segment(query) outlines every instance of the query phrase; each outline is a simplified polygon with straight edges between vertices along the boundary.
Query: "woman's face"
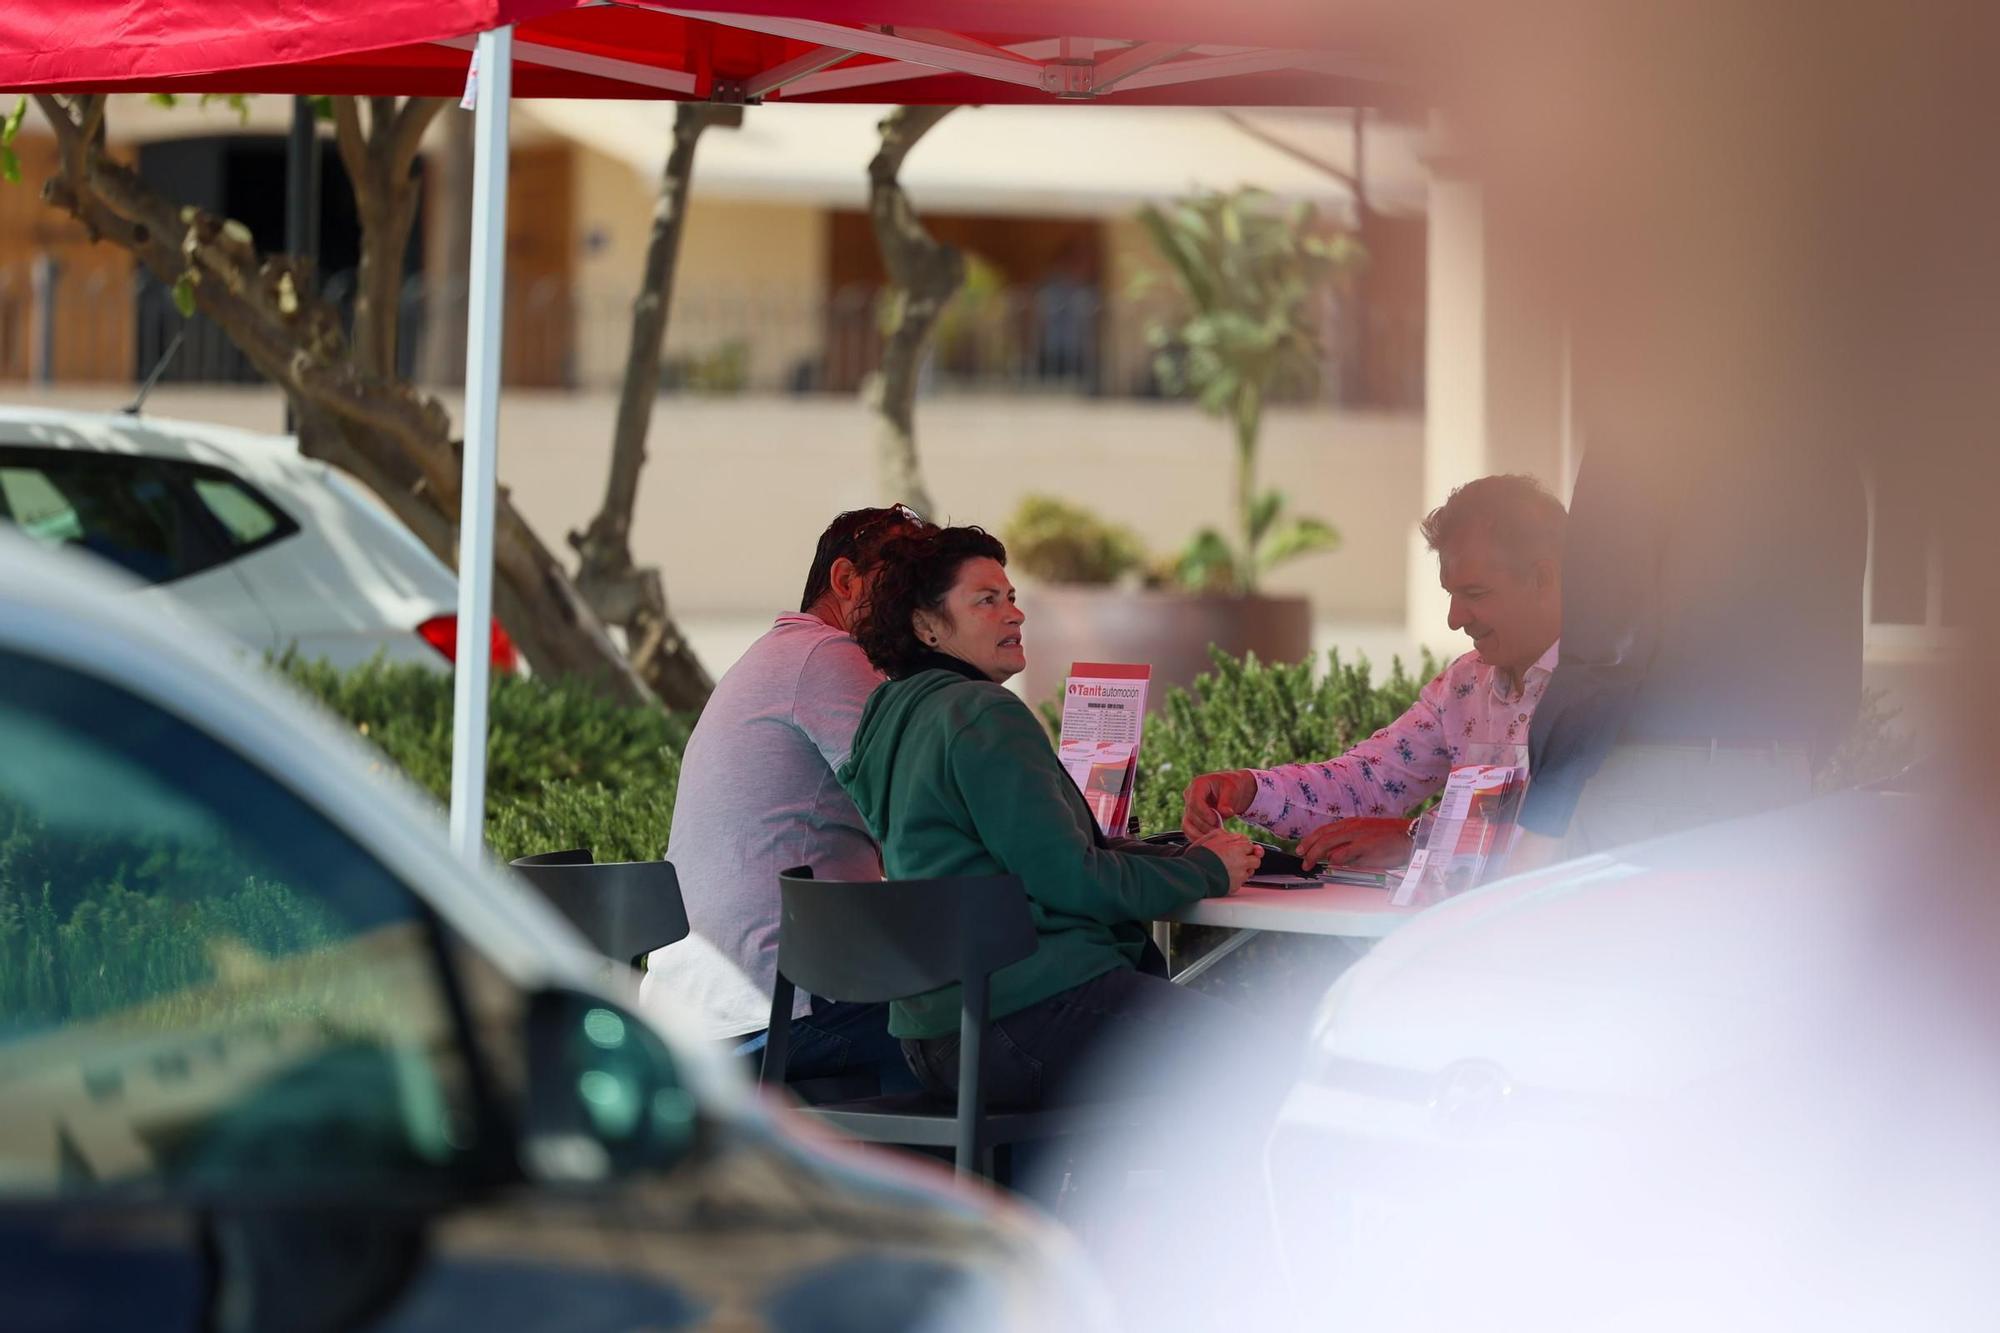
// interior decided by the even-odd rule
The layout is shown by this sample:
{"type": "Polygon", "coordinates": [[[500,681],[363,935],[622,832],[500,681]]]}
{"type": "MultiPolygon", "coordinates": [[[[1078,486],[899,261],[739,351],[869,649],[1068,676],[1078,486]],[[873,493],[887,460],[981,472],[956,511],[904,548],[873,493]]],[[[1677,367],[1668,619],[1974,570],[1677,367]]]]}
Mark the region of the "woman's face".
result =
{"type": "Polygon", "coordinates": [[[996,682],[1002,682],[1025,669],[1026,659],[1021,629],[1025,616],[1016,603],[1016,592],[999,561],[980,556],[962,564],[940,614],[918,610],[913,621],[920,641],[970,664],[996,682]]]}

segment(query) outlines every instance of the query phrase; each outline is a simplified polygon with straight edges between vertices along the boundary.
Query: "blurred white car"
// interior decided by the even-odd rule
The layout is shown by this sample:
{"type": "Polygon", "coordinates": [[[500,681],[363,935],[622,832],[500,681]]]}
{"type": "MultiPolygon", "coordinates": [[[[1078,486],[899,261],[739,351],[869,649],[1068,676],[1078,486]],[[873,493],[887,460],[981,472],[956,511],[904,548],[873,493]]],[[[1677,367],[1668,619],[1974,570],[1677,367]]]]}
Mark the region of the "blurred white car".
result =
{"type": "Polygon", "coordinates": [[[1303,1067],[1268,1146],[1267,1182],[1285,1241],[1292,1290],[1264,1327],[1446,1328],[1942,1327],[1897,1304],[1915,1290],[1954,1306],[1971,1292],[1990,1323],[1984,1263],[1946,1275],[1945,1248],[2000,1239],[1984,1184],[1973,1226],[1951,1206],[1952,1179],[1993,1169],[1994,1062],[1977,1054],[1990,1029],[1964,1023],[1942,981],[1959,874],[1991,872],[1952,862],[1951,816],[1943,796],[1884,784],[1658,839],[1498,882],[1433,907],[1384,941],[1332,986],[1314,1023],[1303,1067]]]}
{"type": "Polygon", "coordinates": [[[136,606],[123,579],[0,532],[0,1281],[9,1333],[108,1328],[533,1331],[732,1328],[940,1333],[1101,1326],[1100,1296],[1054,1228],[935,1169],[808,1137],[701,1041],[683,1041],[640,1004],[630,973],[590,954],[568,924],[515,877],[452,856],[430,804],[347,733],[214,644],[189,641],[184,622],[136,606]]]}
{"type": "MultiPolygon", "coordinates": [[[[456,649],[456,577],[381,505],[338,471],[299,455],[294,438],[139,416],[0,406],[0,517],[43,544],[83,550],[111,562],[148,585],[142,597],[171,602],[258,654],[291,652],[346,668],[375,658],[447,667],[456,649]]],[[[517,651],[496,623],[492,649],[496,668],[515,670],[517,651]]]]}

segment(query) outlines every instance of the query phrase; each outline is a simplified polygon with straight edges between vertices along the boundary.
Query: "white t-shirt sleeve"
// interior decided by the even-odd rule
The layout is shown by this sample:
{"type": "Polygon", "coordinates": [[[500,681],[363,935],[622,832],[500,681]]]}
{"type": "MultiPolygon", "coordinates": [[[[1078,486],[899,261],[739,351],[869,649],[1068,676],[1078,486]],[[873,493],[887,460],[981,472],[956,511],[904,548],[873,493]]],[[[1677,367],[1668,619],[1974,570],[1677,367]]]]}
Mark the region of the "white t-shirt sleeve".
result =
{"type": "Polygon", "coordinates": [[[794,721],[812,742],[830,767],[836,769],[848,758],[867,698],[884,678],[869,662],[857,642],[845,635],[826,639],[809,653],[801,669],[794,708],[794,721]]]}

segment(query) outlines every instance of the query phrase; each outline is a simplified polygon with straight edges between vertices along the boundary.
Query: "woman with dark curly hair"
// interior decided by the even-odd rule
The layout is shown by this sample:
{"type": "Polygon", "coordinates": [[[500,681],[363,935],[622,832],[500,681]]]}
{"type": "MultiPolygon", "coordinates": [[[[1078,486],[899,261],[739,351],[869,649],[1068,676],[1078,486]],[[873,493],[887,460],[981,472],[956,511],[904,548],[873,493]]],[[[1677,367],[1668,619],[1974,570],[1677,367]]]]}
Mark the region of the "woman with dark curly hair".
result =
{"type": "MultiPolygon", "coordinates": [[[[1231,1011],[1223,1003],[1138,970],[1148,944],[1145,923],[1202,898],[1232,892],[1253,872],[1260,852],[1246,837],[1220,831],[1180,856],[1149,855],[1104,838],[1029,707],[1001,684],[1026,666],[1020,611],[999,541],[975,526],[937,529],[887,545],[856,637],[872,662],[889,677],[866,704],[850,757],[837,773],[881,847],[889,879],[1014,874],[1023,882],[1039,937],[1037,952],[992,977],[988,1085],[995,1106],[1030,1107],[1067,1098],[1093,1049],[1225,1028],[1231,1011]]],[[[936,1095],[956,1092],[960,995],[956,986],[891,1005],[890,1026],[915,1074],[936,1095]]]]}

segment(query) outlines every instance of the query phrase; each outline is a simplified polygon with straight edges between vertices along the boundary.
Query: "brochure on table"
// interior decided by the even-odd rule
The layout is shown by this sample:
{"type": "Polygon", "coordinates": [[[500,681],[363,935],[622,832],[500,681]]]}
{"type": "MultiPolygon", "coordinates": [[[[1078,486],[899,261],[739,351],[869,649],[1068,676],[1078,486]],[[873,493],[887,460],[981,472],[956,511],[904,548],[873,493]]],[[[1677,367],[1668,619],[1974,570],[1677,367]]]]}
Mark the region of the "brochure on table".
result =
{"type": "Polygon", "coordinates": [[[1102,831],[1108,836],[1121,836],[1126,832],[1142,734],[1150,667],[1142,664],[1075,663],[1066,682],[1058,750],[1061,763],[1081,791],[1102,831]]]}
{"type": "Polygon", "coordinates": [[[1519,811],[1529,778],[1526,766],[1482,764],[1456,767],[1448,777],[1430,832],[1415,853],[1391,901],[1396,907],[1433,903],[1480,883],[1490,864],[1510,850],[1518,827],[1519,811]]]}

